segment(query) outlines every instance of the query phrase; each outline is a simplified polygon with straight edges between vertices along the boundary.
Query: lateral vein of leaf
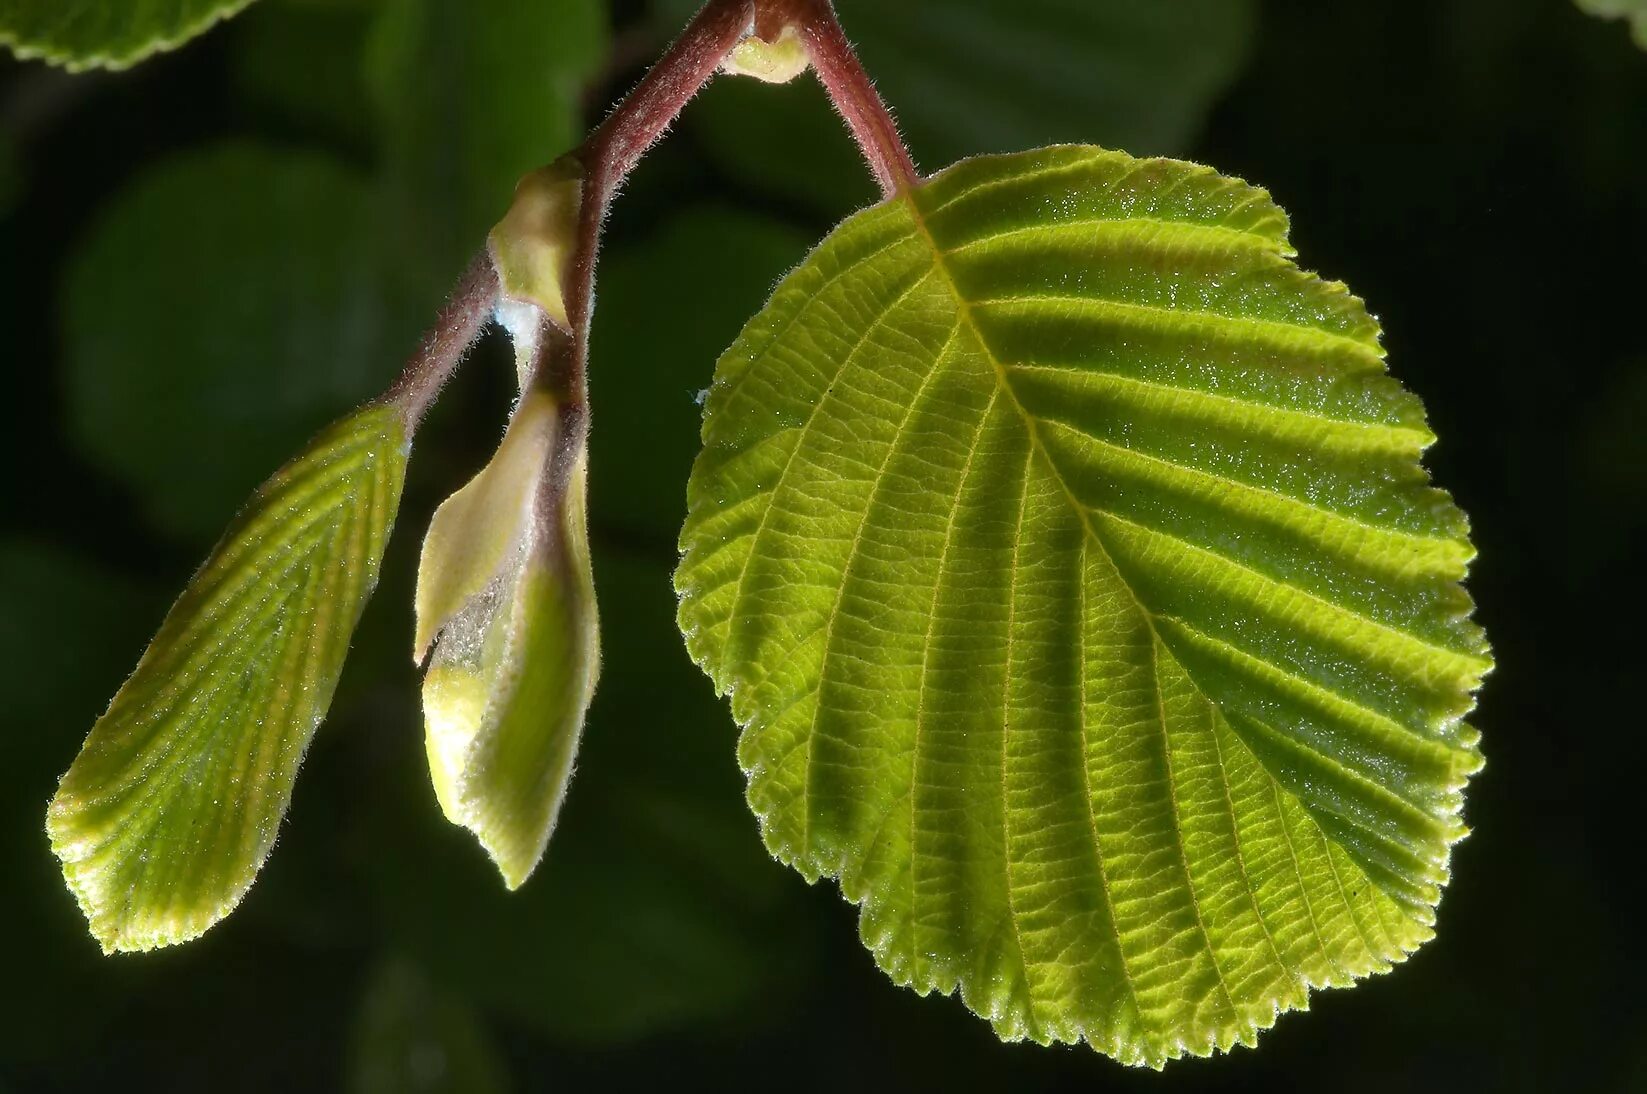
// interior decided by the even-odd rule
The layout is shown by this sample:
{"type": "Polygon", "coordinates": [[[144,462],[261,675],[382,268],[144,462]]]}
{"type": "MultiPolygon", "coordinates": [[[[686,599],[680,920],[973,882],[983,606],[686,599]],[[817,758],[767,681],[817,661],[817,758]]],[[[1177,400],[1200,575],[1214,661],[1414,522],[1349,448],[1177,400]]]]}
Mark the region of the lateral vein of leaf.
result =
{"type": "MultiPolygon", "coordinates": [[[[929,221],[936,220],[960,202],[1014,186],[1037,183],[1061,174],[1074,175],[1092,172],[1111,159],[1119,159],[1121,154],[1081,149],[1077,146],[1054,146],[1054,150],[1086,153],[1075,158],[965,187],[924,212],[929,221]]],[[[1274,223],[1279,230],[1272,236],[1273,248],[1286,249],[1286,217],[1274,204],[1269,194],[1261,188],[1221,177],[1209,168],[1198,168],[1182,172],[1169,189],[1157,194],[1157,198],[1191,180],[1215,180],[1219,191],[1241,190],[1247,194],[1243,199],[1220,215],[1220,221],[1227,221],[1256,201],[1270,203],[1271,208],[1251,229],[1231,229],[1262,236],[1257,224],[1274,223]]],[[[1159,167],[1168,162],[1160,159],[1137,159],[1123,173],[1113,178],[1099,180],[1100,187],[1109,194],[1118,191],[1144,170],[1159,167]]],[[[1201,223],[1187,219],[1178,223],[1201,223]]]]}
{"type": "MultiPolygon", "coordinates": [[[[1309,746],[1260,719],[1243,712],[1240,717],[1283,746],[1306,753],[1321,763],[1331,775],[1383,804],[1393,813],[1406,815],[1408,822],[1427,830],[1427,837],[1434,842],[1444,842],[1444,834],[1436,830],[1446,828],[1445,823],[1332,756],[1309,746]]],[[[1383,845],[1410,856],[1427,867],[1435,867],[1434,848],[1423,851],[1405,846],[1400,839],[1371,826],[1366,819],[1336,803],[1338,795],[1329,793],[1313,803],[1313,807],[1338,819],[1383,845]]],[[[1392,866],[1392,871],[1409,881],[1402,869],[1392,866]]],[[[1426,876],[1424,883],[1434,881],[1426,876]]]]}
{"type": "MultiPolygon", "coordinates": [[[[807,300],[793,311],[781,326],[767,335],[766,347],[776,344],[815,307],[820,306],[828,290],[853,272],[909,241],[907,236],[897,234],[894,238],[869,252],[856,258],[831,274],[812,290],[807,300]]],[[[711,394],[719,406],[728,406],[741,389],[746,379],[758,371],[757,364],[766,357],[764,352],[759,358],[750,362],[723,390],[711,394]]]]}
{"type": "Polygon", "coordinates": [[[1241,823],[1233,798],[1233,792],[1218,731],[1218,713],[1211,701],[1203,699],[1202,705],[1206,712],[1208,723],[1207,732],[1213,746],[1215,763],[1218,772],[1225,805],[1231,825],[1233,857],[1242,880],[1242,885],[1277,966],[1288,978],[1297,980],[1297,973],[1282,956],[1258,901],[1256,888],[1252,883],[1241,841],[1241,823]]]}
{"type": "Polygon", "coordinates": [[[1133,376],[1102,369],[1033,362],[1009,362],[1004,365],[1010,373],[1030,373],[1072,378],[1083,385],[1110,389],[1122,403],[1142,407],[1164,404],[1181,417],[1211,423],[1225,420],[1230,414],[1246,413],[1272,419],[1295,435],[1311,428],[1325,450],[1350,455],[1382,455],[1416,458],[1434,439],[1428,431],[1381,422],[1342,417],[1133,376]],[[1329,426],[1331,443],[1325,443],[1329,435],[1319,430],[1319,426],[1329,426]]]}
{"type": "MultiPolygon", "coordinates": [[[[762,537],[769,527],[770,517],[812,429],[821,416],[822,409],[835,396],[827,390],[817,402],[800,428],[799,435],[769,495],[769,500],[750,539],[727,612],[727,619],[729,627],[737,620],[743,599],[745,584],[752,560],[758,556],[762,537]]],[[[929,274],[916,279],[889,304],[874,323],[868,326],[852,349],[842,359],[836,373],[838,380],[872,338],[888,321],[897,308],[927,281],[929,274]]],[[[743,675],[748,670],[722,661],[722,673],[735,672],[743,675]]],[[[751,684],[758,685],[758,681],[750,679],[751,684]]]]}
{"type": "Polygon", "coordinates": [[[927,714],[926,699],[938,613],[938,606],[961,507],[960,503],[970,479],[983,432],[1000,396],[997,386],[982,412],[970,443],[946,524],[944,539],[939,553],[926,633],[922,649],[922,661],[916,703],[914,737],[912,742],[910,788],[910,923],[911,969],[917,968],[919,918],[917,914],[919,850],[919,827],[918,823],[922,733],[927,714]]]}
{"type": "Polygon", "coordinates": [[[1332,846],[1325,833],[1317,828],[1317,837],[1321,840],[1323,854],[1345,909],[1345,913],[1367,953],[1376,966],[1381,956],[1370,940],[1356,915],[1346,888],[1332,856],[1332,846]]]}
{"type": "Polygon", "coordinates": [[[1035,1012],[1028,957],[1024,947],[1014,891],[1011,806],[1007,777],[1009,767],[1007,751],[1011,733],[1011,688],[1016,624],[1017,579],[1024,517],[1027,511],[1030,477],[1035,451],[1032,445],[1026,448],[1020,508],[1013,538],[1013,554],[1008,586],[1008,606],[1004,659],[1000,764],[1001,768],[1000,782],[1002,829],[1002,857],[1009,921],[1028,999],[1024,1008],[1026,1022],[1033,1035],[1038,1033],[1040,1024],[1035,1012]]]}
{"type": "Polygon", "coordinates": [[[1240,1022],[1240,1017],[1206,925],[1184,844],[1180,815],[1181,811],[1171,753],[1171,740],[1160,677],[1160,638],[1151,627],[1150,642],[1150,676],[1156,707],[1156,716],[1161,729],[1163,765],[1167,781],[1167,793],[1174,840],[1196,924],[1226,1004],[1231,1022],[1240,1022]]]}
{"type": "Polygon", "coordinates": [[[1107,297],[1042,292],[982,298],[968,302],[968,309],[1031,312],[1045,305],[1059,306],[1069,312],[1098,312],[1105,321],[1152,333],[1164,331],[1187,334],[1197,324],[1236,335],[1241,341],[1282,344],[1289,342],[1315,343],[1320,350],[1347,354],[1361,362],[1363,372],[1383,371],[1384,362],[1376,349],[1357,337],[1315,327],[1297,326],[1277,320],[1246,316],[1234,316],[1204,309],[1164,307],[1107,297]]]}
{"type": "MultiPolygon", "coordinates": [[[[217,571],[218,582],[201,589],[198,612],[176,631],[166,635],[166,645],[179,644],[182,656],[171,654],[156,660],[152,672],[165,675],[165,684],[149,693],[152,683],[144,683],[149,696],[147,704],[159,715],[173,712],[180,701],[194,699],[199,678],[214,669],[226,648],[233,649],[245,636],[246,628],[230,629],[223,624],[248,608],[244,601],[269,584],[271,575],[284,575],[303,563],[314,548],[310,534],[336,518],[336,508],[323,509],[291,529],[276,543],[264,539],[255,565],[235,564],[217,571]],[[204,635],[212,640],[200,641],[204,635]]],[[[119,709],[124,713],[129,703],[120,701],[119,709]]],[[[259,621],[269,618],[266,611],[255,618],[259,621]]]]}
{"type": "MultiPolygon", "coordinates": [[[[1349,514],[1323,507],[1296,496],[1207,471],[1152,453],[1102,440],[1056,417],[1042,416],[1041,421],[1070,437],[1095,464],[1123,474],[1128,472],[1171,494],[1204,499],[1234,518],[1254,518],[1274,528],[1297,534],[1347,555],[1368,568],[1380,570],[1392,583],[1417,576],[1456,580],[1463,576],[1463,552],[1456,540],[1446,536],[1416,534],[1371,523],[1349,514]],[[1329,532],[1337,543],[1322,544],[1323,532],[1329,532]]],[[[1150,526],[1162,535],[1171,534],[1150,526]]]]}
{"type": "Polygon", "coordinates": [[[1107,236],[1137,236],[1141,230],[1154,230],[1157,234],[1156,243],[1163,243],[1167,240],[1204,249],[1207,253],[1234,258],[1246,251],[1273,255],[1276,250],[1273,240],[1244,230],[1223,225],[1136,215],[1121,217],[1098,215],[1043,224],[1030,223],[973,238],[945,248],[946,257],[960,257],[972,251],[1036,236],[1048,236],[1059,239],[1083,229],[1087,234],[1078,240],[1083,244],[1094,243],[1107,236]]]}
{"type": "MultiPolygon", "coordinates": [[[[1163,541],[1183,559],[1206,561],[1212,568],[1224,567],[1241,580],[1240,589],[1231,589],[1258,614],[1277,619],[1275,598],[1294,598],[1311,607],[1314,618],[1334,617],[1369,629],[1398,646],[1446,664],[1445,674],[1450,677],[1471,676],[1484,671],[1483,659],[1439,645],[1377,620],[1362,615],[1311,592],[1275,578],[1211,549],[1100,507],[1085,505],[1071,496],[1073,501],[1105,522],[1119,525],[1146,538],[1163,541]]],[[[1341,639],[1318,625],[1315,637],[1330,641],[1341,639]]],[[[1145,609],[1153,620],[1158,615],[1145,609]]]]}
{"type": "Polygon", "coordinates": [[[1275,805],[1277,825],[1280,830],[1297,878],[1300,895],[1321,955],[1331,968],[1335,968],[1352,982],[1356,979],[1355,973],[1343,964],[1326,942],[1310,894],[1310,886],[1303,872],[1302,863],[1293,840],[1285,806],[1284,791],[1278,780],[1265,771],[1264,776],[1272,793],[1275,805]]]}
{"type": "MultiPolygon", "coordinates": [[[[86,799],[75,793],[71,800],[78,805],[125,795],[132,784],[143,780],[148,790],[128,807],[133,813],[140,811],[162,786],[147,775],[150,768],[164,766],[186,739],[191,746],[213,723],[197,711],[214,712],[216,699],[229,680],[241,680],[256,648],[245,643],[246,636],[268,633],[273,640],[280,632],[267,630],[268,621],[281,617],[297,592],[290,588],[257,605],[257,613],[244,619],[234,633],[211,645],[192,647],[190,663],[198,677],[209,667],[225,670],[215,674],[215,682],[203,691],[195,689],[193,676],[185,692],[172,687],[154,690],[147,679],[128,695],[123,688],[121,708],[115,719],[152,731],[120,776],[101,779],[99,799],[86,799]],[[229,647],[233,661],[223,661],[224,647],[229,647]]],[[[301,551],[295,543],[284,567],[273,574],[273,588],[285,588],[284,578],[299,569],[312,552],[313,543],[306,540],[301,551]]]]}
{"type": "Polygon", "coordinates": [[[1088,599],[1087,552],[1092,538],[1082,535],[1078,565],[1078,602],[1077,655],[1079,699],[1078,716],[1082,755],[1081,771],[1084,806],[1092,841],[1093,855],[1104,900],[1107,919],[1114,939],[1123,980],[1134,1015],[1141,1030],[1145,1021],[1136,983],[1128,961],[1120,927],[1119,916],[1105,864],[1096,816],[1089,759],[1092,754],[1087,704],[1087,630],[1088,599]]]}
{"type": "Polygon", "coordinates": [[[1422,751],[1437,759],[1455,763],[1460,751],[1447,742],[1425,734],[1345,695],[1207,632],[1179,616],[1156,616],[1158,620],[1181,632],[1190,643],[1219,658],[1237,672],[1261,678],[1273,686],[1296,695],[1302,694],[1306,703],[1344,726],[1381,739],[1394,747],[1408,751],[1422,751]]]}
{"type": "Polygon", "coordinates": [[[358,472],[365,458],[357,449],[365,446],[352,446],[336,458],[306,462],[277,480],[278,486],[263,493],[254,504],[261,510],[236,532],[234,540],[223,545],[223,553],[210,561],[188,596],[199,607],[192,626],[196,630],[213,628],[224,615],[232,612],[242,593],[260,578],[260,570],[272,556],[307,534],[316,525],[335,518],[337,510],[354,503],[348,496],[346,481],[358,472]],[[291,523],[290,513],[304,512],[304,518],[291,523]],[[325,504],[315,503],[325,497],[325,504]]]}
{"type": "MultiPolygon", "coordinates": [[[[886,482],[886,472],[907,434],[907,429],[926,393],[942,370],[942,363],[953,347],[962,324],[956,323],[930,369],[926,373],[913,397],[909,400],[905,413],[888,444],[886,453],[874,477],[875,489],[866,503],[842,570],[843,581],[833,600],[830,613],[824,629],[824,655],[819,670],[818,701],[814,704],[811,725],[805,736],[806,746],[805,769],[801,800],[802,826],[801,848],[803,854],[811,856],[811,803],[815,766],[815,744],[824,707],[822,684],[827,675],[833,648],[835,628],[845,596],[845,587],[862,546],[863,536],[874,508],[875,496],[886,482]]],[[[924,284],[928,277],[923,276],[916,284],[924,284]]]]}

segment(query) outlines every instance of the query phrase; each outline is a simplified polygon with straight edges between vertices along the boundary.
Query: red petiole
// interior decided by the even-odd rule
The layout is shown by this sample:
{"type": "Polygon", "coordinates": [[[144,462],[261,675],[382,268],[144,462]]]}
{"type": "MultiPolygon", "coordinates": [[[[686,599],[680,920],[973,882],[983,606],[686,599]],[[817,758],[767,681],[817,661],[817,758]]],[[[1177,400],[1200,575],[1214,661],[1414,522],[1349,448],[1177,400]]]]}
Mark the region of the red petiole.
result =
{"type": "MultiPolygon", "coordinates": [[[[581,409],[587,398],[586,364],[600,239],[606,216],[624,180],[695,95],[715,76],[731,51],[752,34],[774,42],[787,26],[796,28],[812,66],[888,199],[918,183],[920,177],[893,119],[840,26],[830,0],[710,0],[642,80],[573,154],[585,171],[577,237],[565,298],[571,335],[549,330],[539,344],[547,358],[540,369],[541,382],[551,383],[563,401],[581,409]]],[[[383,398],[400,406],[414,425],[459,363],[498,301],[498,281],[485,252],[471,266],[400,379],[383,398]]],[[[580,432],[587,415],[577,413],[580,432]]]]}

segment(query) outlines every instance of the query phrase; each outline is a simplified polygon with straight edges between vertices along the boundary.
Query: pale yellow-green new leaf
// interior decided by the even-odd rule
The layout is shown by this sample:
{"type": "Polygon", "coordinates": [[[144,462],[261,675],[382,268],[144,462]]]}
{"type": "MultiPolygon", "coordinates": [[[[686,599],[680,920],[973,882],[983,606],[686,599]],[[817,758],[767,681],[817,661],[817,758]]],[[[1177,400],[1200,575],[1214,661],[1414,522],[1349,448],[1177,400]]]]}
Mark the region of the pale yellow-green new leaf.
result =
{"type": "Polygon", "coordinates": [[[586,464],[580,440],[569,440],[567,412],[549,395],[536,391],[524,395],[494,461],[436,512],[419,566],[418,656],[432,639],[436,642],[424,683],[427,752],[437,796],[448,819],[474,831],[512,890],[523,884],[543,855],[569,784],[581,731],[598,675],[598,626],[585,520],[586,464]]]}
{"type": "Polygon", "coordinates": [[[1354,296],[1292,263],[1284,216],[1265,192],[1198,166],[1077,146],[968,161],[844,224],[781,287],[716,369],[682,539],[680,623],[693,653],[733,702],[750,801],[771,851],[810,878],[837,875],[879,964],[901,985],[959,995],[1005,1038],[1086,1042],[1126,1063],[1151,1065],[1249,1042],[1312,990],[1386,970],[1430,937],[1468,776],[1480,766],[1476,733],[1461,722],[1490,660],[1460,584],[1473,553],[1462,513],[1428,481],[1419,457],[1432,438],[1420,402],[1386,374],[1377,326],[1354,296]]]}
{"type": "Polygon", "coordinates": [[[331,700],[354,627],[373,588],[403,484],[407,447],[405,420],[396,408],[375,405],[337,423],[261,487],[168,614],[160,630],[65,775],[48,810],[47,831],[71,888],[104,950],[146,950],[195,938],[228,913],[244,896],[275,840],[302,757],[331,700]]]}

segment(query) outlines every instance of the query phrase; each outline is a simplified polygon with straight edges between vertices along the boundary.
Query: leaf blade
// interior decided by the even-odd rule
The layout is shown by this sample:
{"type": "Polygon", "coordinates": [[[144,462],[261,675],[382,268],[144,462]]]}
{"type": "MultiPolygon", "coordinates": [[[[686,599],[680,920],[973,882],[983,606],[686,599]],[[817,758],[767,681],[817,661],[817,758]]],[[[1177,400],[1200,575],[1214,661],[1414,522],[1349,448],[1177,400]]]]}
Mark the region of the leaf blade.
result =
{"type": "Polygon", "coordinates": [[[372,589],[403,484],[407,427],[393,407],[373,406],[337,423],[261,488],[168,614],[159,632],[66,773],[48,810],[47,831],[71,889],[105,951],[153,949],[196,937],[239,904],[272,846],[302,756],[330,702],[353,629],[372,589]]]}
{"type": "Polygon", "coordinates": [[[545,853],[564,801],[599,672],[599,630],[586,521],[586,477],[582,411],[536,389],[523,395],[493,462],[437,511],[420,564],[418,657],[435,640],[423,688],[427,752],[437,797],[447,818],[475,833],[512,891],[525,883],[545,853]]]}
{"type": "Polygon", "coordinates": [[[1471,555],[1461,515],[1424,477],[1417,456],[1430,437],[1417,402],[1384,375],[1376,325],[1343,287],[1301,273],[1287,258],[1286,219],[1263,192],[1201,168],[1078,147],[964,162],[907,197],[851,218],[783,286],[722,361],[708,404],[677,580],[688,647],[732,701],[751,801],[771,851],[810,878],[837,874],[883,969],[921,991],[955,989],[1006,1038],[1081,1040],[1134,1064],[1251,1041],[1309,989],[1386,968],[1428,937],[1467,775],[1480,766],[1473,733],[1458,724],[1489,661],[1458,582],[1471,555]]]}
{"type": "Polygon", "coordinates": [[[132,0],[117,7],[92,0],[11,0],[0,8],[0,42],[22,59],[39,59],[77,71],[94,68],[124,69],[157,53],[176,48],[247,7],[253,0],[185,0],[163,3],[153,0],[132,0]]]}

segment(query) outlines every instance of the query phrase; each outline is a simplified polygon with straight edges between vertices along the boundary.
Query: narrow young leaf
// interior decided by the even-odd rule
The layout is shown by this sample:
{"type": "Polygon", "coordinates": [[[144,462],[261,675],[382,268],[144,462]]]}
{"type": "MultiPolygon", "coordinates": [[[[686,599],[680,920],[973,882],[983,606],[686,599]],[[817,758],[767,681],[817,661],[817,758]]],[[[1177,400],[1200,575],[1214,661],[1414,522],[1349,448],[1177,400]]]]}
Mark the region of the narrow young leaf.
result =
{"type": "Polygon", "coordinates": [[[1468,776],[1480,766],[1476,732],[1461,724],[1490,659],[1460,583],[1472,554],[1464,515],[1427,481],[1419,456],[1432,439],[1419,401],[1386,375],[1377,326],[1354,296],[1291,262],[1286,218],[1263,191],[1197,166],[1074,146],[968,161],[841,226],[779,290],[721,361],[709,397],[677,577],[682,632],[744,726],[739,755],[769,849],[809,878],[837,875],[879,964],[901,985],[960,995],[1005,1038],[1084,1041],[1126,1063],[1151,1065],[1252,1041],[1285,1009],[1305,1007],[1310,990],[1386,970],[1430,937],[1468,776]]]}
{"type": "Polygon", "coordinates": [[[13,0],[0,0],[0,44],[9,47],[19,58],[44,60],[77,71],[95,67],[121,69],[142,60],[156,52],[173,49],[248,6],[253,0],[13,0]]]}
{"type": "Polygon", "coordinates": [[[436,512],[419,569],[417,656],[436,641],[423,688],[429,762],[438,799],[449,819],[475,832],[512,890],[524,883],[542,856],[564,798],[598,671],[598,629],[585,519],[586,465],[581,441],[568,427],[568,413],[549,395],[534,391],[523,397],[494,461],[436,512]]]}
{"type": "Polygon", "coordinates": [[[171,610],[133,673],[94,728],[50,804],[46,822],[53,849],[96,937],[107,951],[148,949],[193,939],[229,912],[243,897],[274,842],[302,756],[329,704],[356,624],[374,585],[402,488],[407,449],[406,427],[398,409],[374,405],[335,424],[261,487],[171,610]]]}

